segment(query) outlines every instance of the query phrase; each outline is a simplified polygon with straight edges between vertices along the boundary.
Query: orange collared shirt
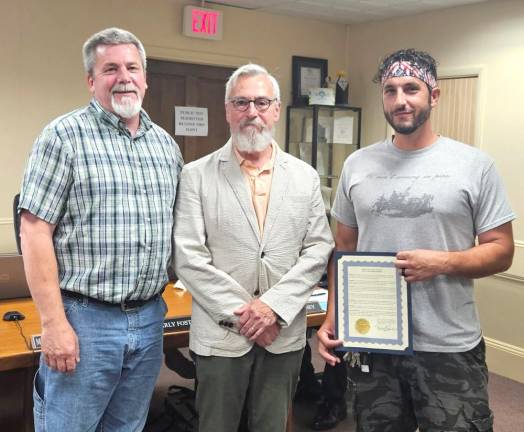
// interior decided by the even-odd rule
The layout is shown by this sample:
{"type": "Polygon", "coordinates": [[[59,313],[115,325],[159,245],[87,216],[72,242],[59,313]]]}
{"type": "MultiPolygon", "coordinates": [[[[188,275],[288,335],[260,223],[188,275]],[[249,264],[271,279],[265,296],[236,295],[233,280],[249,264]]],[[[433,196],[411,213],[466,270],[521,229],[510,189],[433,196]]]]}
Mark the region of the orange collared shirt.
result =
{"type": "Polygon", "coordinates": [[[274,141],[271,143],[272,149],[272,154],[270,159],[260,168],[255,167],[250,161],[242,157],[234,146],[234,151],[240,165],[240,167],[247,181],[258,223],[261,237],[263,234],[264,226],[269,200],[274,165],[276,154],[278,150],[278,146],[274,141]]]}

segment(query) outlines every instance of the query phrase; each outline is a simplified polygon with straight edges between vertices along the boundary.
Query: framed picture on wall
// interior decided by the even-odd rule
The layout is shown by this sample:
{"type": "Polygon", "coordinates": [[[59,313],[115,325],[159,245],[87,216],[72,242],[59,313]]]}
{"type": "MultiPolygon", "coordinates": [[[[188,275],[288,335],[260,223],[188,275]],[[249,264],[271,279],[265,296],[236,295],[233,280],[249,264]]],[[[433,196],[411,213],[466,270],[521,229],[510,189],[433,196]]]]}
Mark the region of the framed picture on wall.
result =
{"type": "Polygon", "coordinates": [[[292,56],[292,80],[293,102],[295,106],[308,104],[309,90],[312,88],[319,88],[324,86],[327,75],[327,69],[328,63],[326,59],[321,59],[296,56],[292,56]]]}

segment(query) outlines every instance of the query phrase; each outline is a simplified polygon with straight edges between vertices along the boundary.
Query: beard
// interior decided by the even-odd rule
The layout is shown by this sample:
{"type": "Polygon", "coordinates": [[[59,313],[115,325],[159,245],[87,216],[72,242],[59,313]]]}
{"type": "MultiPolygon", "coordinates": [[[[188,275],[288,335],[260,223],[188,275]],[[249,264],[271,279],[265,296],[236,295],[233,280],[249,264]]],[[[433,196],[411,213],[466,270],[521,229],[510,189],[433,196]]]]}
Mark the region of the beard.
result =
{"type": "Polygon", "coordinates": [[[411,122],[396,123],[394,117],[396,111],[392,112],[388,112],[384,111],[384,114],[388,122],[395,131],[400,134],[407,135],[411,134],[414,132],[429,119],[431,111],[431,107],[428,103],[428,106],[422,109],[416,114],[411,122]]]}
{"type": "Polygon", "coordinates": [[[141,110],[142,100],[138,91],[135,86],[131,84],[125,85],[120,84],[116,84],[111,90],[111,104],[114,111],[117,115],[123,118],[128,119],[136,116],[141,110]],[[131,96],[127,96],[121,97],[119,102],[115,97],[115,92],[127,92],[125,91],[135,92],[136,97],[131,96]]]}
{"type": "Polygon", "coordinates": [[[231,130],[231,134],[233,142],[238,151],[250,153],[260,152],[266,149],[271,143],[273,139],[273,129],[269,129],[258,122],[248,120],[242,122],[237,130],[231,130]],[[245,127],[249,125],[254,125],[254,127],[245,127]]]}

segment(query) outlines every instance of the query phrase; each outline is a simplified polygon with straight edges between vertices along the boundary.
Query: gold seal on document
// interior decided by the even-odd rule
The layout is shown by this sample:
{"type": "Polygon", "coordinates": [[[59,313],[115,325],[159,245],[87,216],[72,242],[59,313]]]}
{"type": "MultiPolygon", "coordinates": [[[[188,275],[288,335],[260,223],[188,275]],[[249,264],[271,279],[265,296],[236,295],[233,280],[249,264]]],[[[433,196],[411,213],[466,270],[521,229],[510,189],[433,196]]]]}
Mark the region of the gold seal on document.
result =
{"type": "Polygon", "coordinates": [[[363,318],[361,318],[357,320],[355,324],[355,327],[358,333],[363,334],[364,334],[368,333],[371,327],[370,322],[367,320],[363,318]]]}

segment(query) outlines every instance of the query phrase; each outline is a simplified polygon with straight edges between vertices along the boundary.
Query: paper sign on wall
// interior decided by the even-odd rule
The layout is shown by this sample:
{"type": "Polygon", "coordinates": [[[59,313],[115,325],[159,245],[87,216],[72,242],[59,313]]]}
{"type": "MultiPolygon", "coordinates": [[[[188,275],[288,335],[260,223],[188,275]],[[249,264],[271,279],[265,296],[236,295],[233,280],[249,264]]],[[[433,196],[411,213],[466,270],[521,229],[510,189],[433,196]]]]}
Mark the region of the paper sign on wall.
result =
{"type": "Polygon", "coordinates": [[[179,106],[175,106],[175,135],[180,136],[208,136],[208,112],[207,108],[179,106]]]}

